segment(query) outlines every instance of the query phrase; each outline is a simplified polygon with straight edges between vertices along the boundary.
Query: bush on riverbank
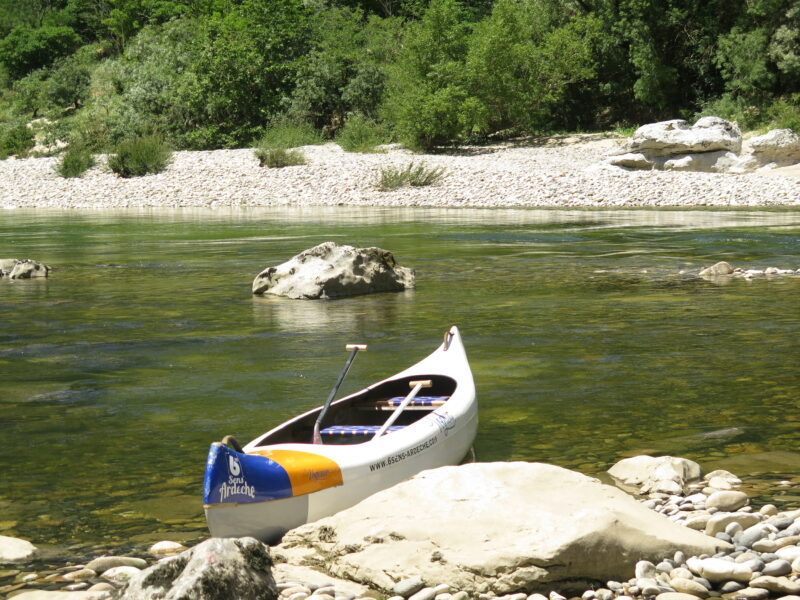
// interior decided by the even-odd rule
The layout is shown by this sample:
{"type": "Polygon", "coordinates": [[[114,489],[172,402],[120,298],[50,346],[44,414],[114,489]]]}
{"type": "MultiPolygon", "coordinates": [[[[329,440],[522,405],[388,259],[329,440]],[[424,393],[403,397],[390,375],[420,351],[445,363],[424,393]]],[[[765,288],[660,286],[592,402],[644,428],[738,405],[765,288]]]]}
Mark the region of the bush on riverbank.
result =
{"type": "Polygon", "coordinates": [[[33,148],[35,144],[34,135],[31,129],[24,124],[20,124],[8,128],[0,134],[0,160],[3,160],[13,155],[19,158],[23,158],[27,156],[29,151],[33,148]]]}
{"type": "Polygon", "coordinates": [[[379,123],[360,114],[356,114],[348,118],[336,136],[336,142],[345,150],[349,152],[371,153],[375,151],[376,146],[388,142],[388,137],[385,130],[379,123]]]}
{"type": "Polygon", "coordinates": [[[282,148],[258,148],[253,152],[259,161],[260,167],[279,168],[290,166],[298,166],[307,164],[305,157],[299,150],[289,150],[282,148]]]}
{"type": "Polygon", "coordinates": [[[120,142],[115,148],[115,152],[108,160],[109,168],[115,173],[125,178],[155,174],[164,171],[172,159],[172,150],[159,135],[147,135],[120,142]]]}
{"type": "Polygon", "coordinates": [[[89,169],[95,165],[95,160],[93,155],[89,149],[81,145],[70,145],[62,156],[56,168],[59,175],[65,178],[73,178],[80,177],[89,169]]]}

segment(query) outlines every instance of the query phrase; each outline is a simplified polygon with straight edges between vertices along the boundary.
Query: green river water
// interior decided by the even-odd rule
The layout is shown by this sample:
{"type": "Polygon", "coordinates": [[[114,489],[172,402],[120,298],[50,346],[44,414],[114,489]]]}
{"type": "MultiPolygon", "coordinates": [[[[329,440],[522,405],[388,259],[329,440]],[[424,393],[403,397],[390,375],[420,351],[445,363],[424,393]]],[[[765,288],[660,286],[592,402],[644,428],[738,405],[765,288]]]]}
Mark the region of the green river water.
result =
{"type": "Polygon", "coordinates": [[[208,443],[230,433],[245,441],[324,400],[346,357],[345,342],[368,343],[369,351],[358,358],[341,392],[349,392],[394,372],[433,351],[451,323],[460,326],[478,387],[480,426],[475,445],[478,459],[543,461],[599,475],[620,458],[641,453],[680,455],[751,478],[755,496],[798,506],[800,478],[800,276],[710,283],[691,274],[721,259],[749,268],[800,268],[800,211],[605,211],[361,209],[336,208],[235,212],[82,212],[0,211],[0,257],[34,258],[56,267],[48,280],[0,281],[0,534],[79,554],[90,547],[136,549],[160,539],[193,541],[206,535],[201,502],[203,469],[208,443]],[[417,290],[332,301],[298,301],[250,296],[251,280],[261,270],[325,240],[390,249],[401,264],[417,270],[417,290]]]}

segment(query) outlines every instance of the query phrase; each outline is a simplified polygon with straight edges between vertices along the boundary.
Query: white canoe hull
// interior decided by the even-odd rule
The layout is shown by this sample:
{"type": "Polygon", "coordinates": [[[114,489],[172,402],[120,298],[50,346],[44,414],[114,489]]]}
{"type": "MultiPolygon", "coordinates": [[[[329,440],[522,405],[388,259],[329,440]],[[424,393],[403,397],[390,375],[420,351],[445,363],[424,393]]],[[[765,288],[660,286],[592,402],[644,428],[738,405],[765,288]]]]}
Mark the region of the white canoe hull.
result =
{"type": "Polygon", "coordinates": [[[457,327],[449,331],[449,344],[443,344],[432,354],[412,367],[369,388],[335,402],[333,406],[345,406],[374,390],[415,377],[437,376],[437,382],[454,381],[454,389],[446,402],[403,428],[373,440],[345,445],[300,443],[264,443],[285,435],[289,430],[319,413],[319,408],[284,424],[245,446],[243,455],[218,444],[212,445],[206,476],[205,511],[211,534],[220,537],[252,536],[270,542],[276,541],[288,530],[347,508],[376,492],[396,484],[424,470],[459,463],[469,452],[476,434],[478,422],[474,383],[457,327]],[[268,462],[272,471],[260,479],[259,470],[268,462]],[[288,478],[291,490],[285,487],[288,478]]]}

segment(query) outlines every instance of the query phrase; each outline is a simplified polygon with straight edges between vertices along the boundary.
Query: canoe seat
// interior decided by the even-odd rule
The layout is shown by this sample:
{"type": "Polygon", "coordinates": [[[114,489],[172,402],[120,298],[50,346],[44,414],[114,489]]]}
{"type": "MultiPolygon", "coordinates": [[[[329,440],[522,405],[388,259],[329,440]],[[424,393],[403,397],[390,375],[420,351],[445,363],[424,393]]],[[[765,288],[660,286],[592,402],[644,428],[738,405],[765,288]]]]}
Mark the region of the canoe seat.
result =
{"type": "MultiPolygon", "coordinates": [[[[450,396],[415,396],[406,408],[406,410],[424,410],[428,411],[435,410],[436,408],[445,404],[450,396]]],[[[393,411],[401,404],[404,399],[403,395],[385,400],[374,402],[360,406],[361,409],[368,410],[393,411]]]]}
{"type": "MultiPolygon", "coordinates": [[[[379,430],[381,426],[377,425],[334,425],[321,430],[320,433],[322,436],[341,437],[356,437],[363,436],[370,437],[375,435],[379,430]]],[[[405,426],[390,426],[387,433],[400,430],[405,426]]]]}

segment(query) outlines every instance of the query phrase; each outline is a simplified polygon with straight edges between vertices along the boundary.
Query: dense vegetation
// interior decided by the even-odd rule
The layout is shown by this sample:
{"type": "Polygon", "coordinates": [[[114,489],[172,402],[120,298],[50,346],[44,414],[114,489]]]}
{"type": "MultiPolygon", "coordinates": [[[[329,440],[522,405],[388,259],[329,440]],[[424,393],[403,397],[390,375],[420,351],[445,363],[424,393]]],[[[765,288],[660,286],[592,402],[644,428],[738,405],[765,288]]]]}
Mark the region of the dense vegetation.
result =
{"type": "Polygon", "coordinates": [[[89,151],[111,151],[123,141],[156,135],[175,148],[202,149],[250,145],[262,139],[280,123],[303,123],[325,138],[338,137],[355,149],[369,150],[381,141],[396,140],[416,149],[501,135],[533,134],[547,131],[606,129],[666,118],[713,114],[737,120],[743,128],[771,125],[800,128],[800,0],[0,0],[0,155],[28,152],[32,143],[24,126],[41,116],[39,136],[50,142],[60,139],[89,151]]]}

